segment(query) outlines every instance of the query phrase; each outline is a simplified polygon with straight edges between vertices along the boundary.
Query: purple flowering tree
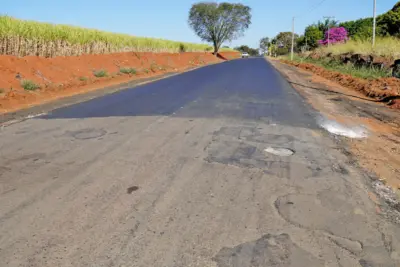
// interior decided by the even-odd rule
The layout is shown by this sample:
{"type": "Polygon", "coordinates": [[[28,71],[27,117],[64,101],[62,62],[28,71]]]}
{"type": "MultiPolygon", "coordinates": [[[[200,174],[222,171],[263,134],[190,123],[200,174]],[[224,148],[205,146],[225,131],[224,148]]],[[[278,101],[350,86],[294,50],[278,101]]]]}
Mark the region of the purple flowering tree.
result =
{"type": "Polygon", "coordinates": [[[348,39],[348,34],[347,30],[343,27],[332,27],[334,28],[330,28],[325,34],[325,35],[324,39],[319,41],[319,44],[324,45],[330,44],[343,43],[347,41],[348,39]]]}

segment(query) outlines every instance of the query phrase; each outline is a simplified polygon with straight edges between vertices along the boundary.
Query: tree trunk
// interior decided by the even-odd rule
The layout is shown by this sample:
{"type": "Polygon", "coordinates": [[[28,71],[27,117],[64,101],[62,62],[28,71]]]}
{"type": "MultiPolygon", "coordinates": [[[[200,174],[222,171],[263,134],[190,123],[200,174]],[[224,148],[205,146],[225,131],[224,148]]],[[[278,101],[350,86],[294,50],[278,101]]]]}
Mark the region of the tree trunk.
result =
{"type": "Polygon", "coordinates": [[[215,41],[214,43],[214,55],[217,56],[219,49],[219,47],[215,41]]]}

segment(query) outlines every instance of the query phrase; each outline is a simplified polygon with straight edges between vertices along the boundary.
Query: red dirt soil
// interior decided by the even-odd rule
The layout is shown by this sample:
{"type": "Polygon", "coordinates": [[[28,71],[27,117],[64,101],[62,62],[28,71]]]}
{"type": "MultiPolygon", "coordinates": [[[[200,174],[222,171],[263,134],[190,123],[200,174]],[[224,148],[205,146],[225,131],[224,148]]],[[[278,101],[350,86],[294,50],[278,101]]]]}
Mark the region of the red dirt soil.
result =
{"type": "MultiPolygon", "coordinates": [[[[294,62],[286,60],[281,60],[281,62],[301,68],[312,72],[329,80],[336,82],[341,85],[348,88],[353,89],[360,92],[369,97],[378,99],[379,100],[384,98],[391,97],[400,98],[400,80],[395,78],[382,78],[370,80],[354,77],[350,75],[344,74],[337,72],[328,70],[320,66],[308,63],[302,63],[294,62]]],[[[399,99],[392,100],[392,107],[396,109],[399,105],[399,99]]]]}
{"type": "Polygon", "coordinates": [[[174,53],[141,53],[129,52],[127,53],[119,53],[99,55],[88,55],[48,58],[31,56],[23,57],[8,56],[0,55],[0,114],[9,112],[47,102],[52,100],[85,92],[133,80],[158,75],[168,72],[180,72],[193,67],[222,62],[222,58],[231,59],[240,57],[238,52],[223,52],[219,58],[210,53],[200,52],[174,53]],[[24,80],[29,80],[40,85],[40,89],[33,91],[25,91],[20,84],[24,80]],[[135,69],[137,73],[133,75],[122,74],[118,72],[122,67],[135,69]],[[94,77],[94,71],[104,70],[108,72],[108,77],[94,77]]]}

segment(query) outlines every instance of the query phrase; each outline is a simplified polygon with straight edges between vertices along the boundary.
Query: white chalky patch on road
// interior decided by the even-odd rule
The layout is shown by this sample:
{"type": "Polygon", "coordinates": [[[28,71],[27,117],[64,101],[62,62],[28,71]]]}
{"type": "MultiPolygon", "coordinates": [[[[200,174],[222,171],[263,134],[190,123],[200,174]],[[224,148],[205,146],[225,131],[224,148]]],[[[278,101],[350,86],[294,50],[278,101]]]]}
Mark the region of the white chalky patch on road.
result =
{"type": "Polygon", "coordinates": [[[24,119],[30,119],[41,116],[48,114],[46,113],[41,113],[37,114],[33,114],[29,115],[24,119]]]}
{"type": "Polygon", "coordinates": [[[291,149],[281,148],[277,148],[269,147],[264,150],[264,151],[271,154],[279,156],[281,156],[285,157],[290,156],[294,154],[294,151],[290,150],[291,149]]]}
{"type": "Polygon", "coordinates": [[[319,125],[332,134],[344,136],[351,138],[365,138],[369,135],[367,135],[367,131],[364,127],[358,126],[351,127],[343,125],[335,121],[325,120],[321,120],[319,125]]]}

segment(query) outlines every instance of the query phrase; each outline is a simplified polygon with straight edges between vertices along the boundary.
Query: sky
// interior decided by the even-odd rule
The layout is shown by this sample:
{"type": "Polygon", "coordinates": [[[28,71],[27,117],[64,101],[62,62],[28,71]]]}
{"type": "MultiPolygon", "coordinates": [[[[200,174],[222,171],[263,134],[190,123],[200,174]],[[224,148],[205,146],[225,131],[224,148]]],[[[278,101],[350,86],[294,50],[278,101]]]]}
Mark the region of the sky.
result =
{"type": "MultiPolygon", "coordinates": [[[[202,0],[69,0],[0,0],[0,15],[7,15],[22,19],[26,19],[53,23],[66,24],[140,36],[153,37],[179,41],[200,43],[202,42],[193,32],[187,24],[188,12],[192,4],[202,0]]],[[[292,23],[292,17],[295,16],[295,29],[296,33],[302,33],[307,25],[314,23],[326,16],[334,16],[336,20],[343,21],[373,16],[373,0],[242,0],[224,0],[228,2],[238,2],[252,7],[252,24],[243,37],[230,43],[224,44],[231,47],[246,45],[257,48],[262,37],[273,37],[281,31],[291,31],[292,23]]],[[[377,13],[382,14],[393,7],[397,0],[377,0],[377,13]]]]}

